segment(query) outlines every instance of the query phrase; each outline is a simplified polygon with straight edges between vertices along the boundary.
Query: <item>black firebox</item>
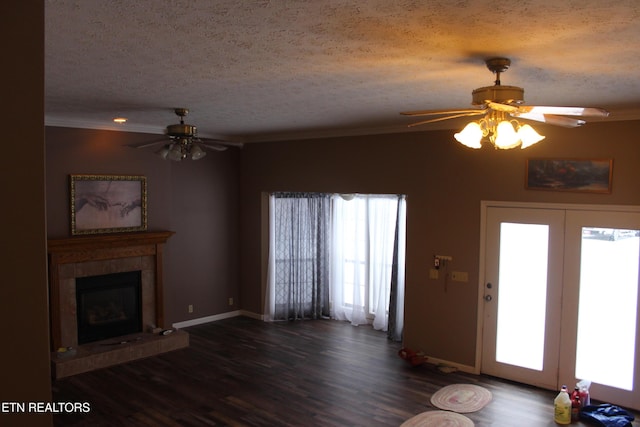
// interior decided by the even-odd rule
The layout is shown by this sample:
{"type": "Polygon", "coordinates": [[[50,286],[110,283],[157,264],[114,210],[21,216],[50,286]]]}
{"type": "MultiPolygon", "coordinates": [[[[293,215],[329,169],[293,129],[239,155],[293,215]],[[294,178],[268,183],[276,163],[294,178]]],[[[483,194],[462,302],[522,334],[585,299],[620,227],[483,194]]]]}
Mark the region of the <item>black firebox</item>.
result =
{"type": "Polygon", "coordinates": [[[76,278],[76,303],[78,334],[78,344],[84,344],[96,341],[117,337],[142,331],[141,282],[141,271],[126,272],[78,278],[76,278]]]}

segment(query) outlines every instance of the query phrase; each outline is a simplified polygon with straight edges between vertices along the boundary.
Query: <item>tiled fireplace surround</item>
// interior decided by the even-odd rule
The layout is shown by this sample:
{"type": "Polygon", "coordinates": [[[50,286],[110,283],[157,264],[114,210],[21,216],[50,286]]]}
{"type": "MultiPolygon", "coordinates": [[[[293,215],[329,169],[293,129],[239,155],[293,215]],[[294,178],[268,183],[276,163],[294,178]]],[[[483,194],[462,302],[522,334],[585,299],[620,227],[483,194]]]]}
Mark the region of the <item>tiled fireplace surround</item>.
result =
{"type": "Polygon", "coordinates": [[[84,236],[48,240],[52,369],[54,377],[59,378],[145,357],[188,346],[188,334],[179,330],[166,336],[145,332],[151,327],[164,328],[162,256],[164,245],[173,232],[166,231],[110,235],[84,236]],[[141,271],[142,325],[144,332],[133,337],[115,337],[109,341],[116,342],[123,341],[122,345],[105,345],[99,342],[78,346],[76,311],[76,278],[123,272],[141,271]]]}

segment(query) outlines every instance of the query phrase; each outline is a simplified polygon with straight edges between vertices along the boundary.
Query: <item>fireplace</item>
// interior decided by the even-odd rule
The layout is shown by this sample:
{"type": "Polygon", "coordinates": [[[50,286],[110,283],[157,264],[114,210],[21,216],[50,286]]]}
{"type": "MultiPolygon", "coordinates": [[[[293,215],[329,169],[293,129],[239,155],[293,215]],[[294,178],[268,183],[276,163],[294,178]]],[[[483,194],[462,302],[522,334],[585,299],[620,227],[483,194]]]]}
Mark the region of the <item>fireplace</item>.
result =
{"type": "Polygon", "coordinates": [[[164,315],[163,292],[163,254],[164,244],[173,233],[169,231],[148,232],[74,237],[48,240],[52,371],[54,378],[60,378],[160,354],[189,346],[189,338],[186,332],[177,330],[168,335],[159,335],[158,331],[166,329],[164,315]]]}
{"type": "Polygon", "coordinates": [[[79,345],[134,333],[142,332],[141,301],[141,271],[126,272],[76,278],[76,301],[78,340],[79,345]]]}

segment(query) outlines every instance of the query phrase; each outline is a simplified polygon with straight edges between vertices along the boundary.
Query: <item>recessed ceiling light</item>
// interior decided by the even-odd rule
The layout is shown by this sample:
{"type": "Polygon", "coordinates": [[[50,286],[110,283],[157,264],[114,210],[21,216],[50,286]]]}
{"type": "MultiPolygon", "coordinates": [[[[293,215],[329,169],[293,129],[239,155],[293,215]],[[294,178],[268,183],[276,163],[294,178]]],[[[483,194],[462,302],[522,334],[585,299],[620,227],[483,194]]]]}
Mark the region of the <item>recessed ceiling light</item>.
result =
{"type": "Polygon", "coordinates": [[[123,124],[127,122],[127,119],[123,117],[117,117],[112,120],[116,123],[123,124]]]}

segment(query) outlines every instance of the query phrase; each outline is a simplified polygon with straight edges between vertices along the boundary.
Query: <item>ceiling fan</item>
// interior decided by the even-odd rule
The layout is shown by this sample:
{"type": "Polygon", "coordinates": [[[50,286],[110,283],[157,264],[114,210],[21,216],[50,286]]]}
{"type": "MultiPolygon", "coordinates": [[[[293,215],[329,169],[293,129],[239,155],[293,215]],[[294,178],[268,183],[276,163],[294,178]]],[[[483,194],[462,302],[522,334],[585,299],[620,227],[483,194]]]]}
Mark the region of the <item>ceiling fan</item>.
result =
{"type": "Polygon", "coordinates": [[[162,148],[156,152],[159,156],[166,160],[180,161],[187,159],[197,160],[203,158],[206,154],[206,150],[225,151],[229,146],[238,147],[242,147],[242,143],[233,142],[211,139],[201,138],[197,136],[197,130],[196,126],[184,123],[184,117],[188,114],[189,110],[185,108],[175,108],[174,112],[180,119],[180,124],[167,125],[165,133],[167,137],[158,140],[130,146],[134,148],[145,148],[157,145],[163,144],[162,148]]]}
{"type": "Polygon", "coordinates": [[[455,134],[456,140],[472,148],[481,148],[481,139],[487,137],[496,148],[505,149],[518,147],[525,148],[542,140],[545,136],[539,135],[529,124],[522,125],[515,119],[523,119],[546,123],[570,128],[585,125],[585,120],[576,117],[607,117],[610,113],[602,108],[586,107],[533,106],[524,106],[524,89],[520,87],[501,85],[500,74],[508,69],[512,62],[507,58],[498,57],[485,60],[487,68],[497,76],[493,86],[483,87],[473,90],[472,95],[472,104],[477,108],[469,109],[435,110],[412,111],[399,113],[408,116],[440,116],[410,124],[411,127],[457,118],[471,116],[483,116],[479,121],[470,123],[460,132],[455,134]]]}

